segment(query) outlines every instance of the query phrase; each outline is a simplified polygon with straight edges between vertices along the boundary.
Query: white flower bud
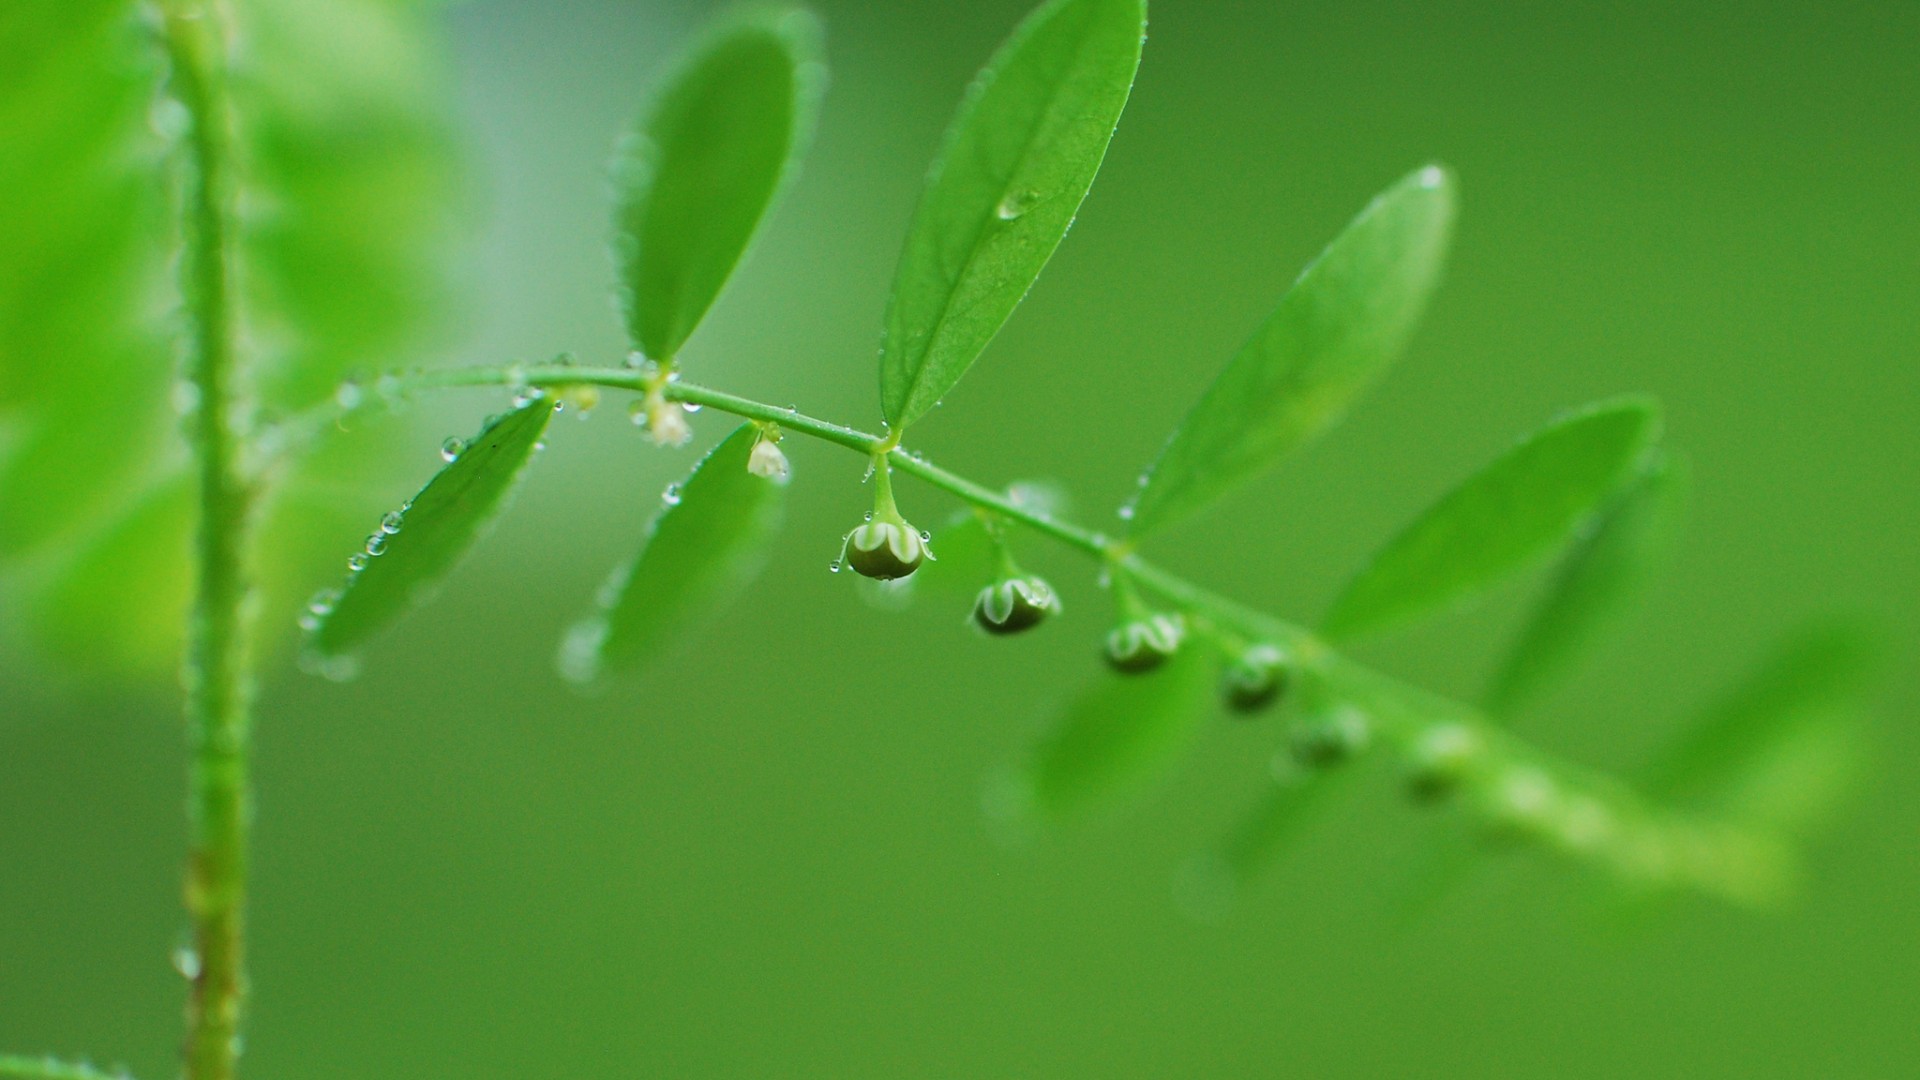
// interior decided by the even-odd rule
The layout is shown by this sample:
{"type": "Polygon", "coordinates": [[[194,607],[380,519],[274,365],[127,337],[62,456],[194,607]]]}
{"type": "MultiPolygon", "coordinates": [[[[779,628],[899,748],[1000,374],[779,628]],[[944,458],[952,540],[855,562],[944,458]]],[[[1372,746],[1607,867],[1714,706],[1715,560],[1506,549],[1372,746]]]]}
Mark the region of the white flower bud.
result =
{"type": "Polygon", "coordinates": [[[747,469],[752,474],[779,484],[787,484],[791,474],[789,461],[775,442],[763,437],[757,441],[751,449],[747,469]]]}

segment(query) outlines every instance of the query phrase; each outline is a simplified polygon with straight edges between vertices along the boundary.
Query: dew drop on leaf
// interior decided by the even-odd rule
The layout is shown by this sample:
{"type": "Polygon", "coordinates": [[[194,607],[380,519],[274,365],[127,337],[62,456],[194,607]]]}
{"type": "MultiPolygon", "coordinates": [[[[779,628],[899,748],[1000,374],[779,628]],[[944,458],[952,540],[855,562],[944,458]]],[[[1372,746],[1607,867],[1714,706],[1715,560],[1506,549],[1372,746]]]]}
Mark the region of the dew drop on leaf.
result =
{"type": "Polygon", "coordinates": [[[443,461],[450,463],[456,460],[465,449],[464,441],[456,437],[450,437],[441,444],[440,453],[443,461]]]}

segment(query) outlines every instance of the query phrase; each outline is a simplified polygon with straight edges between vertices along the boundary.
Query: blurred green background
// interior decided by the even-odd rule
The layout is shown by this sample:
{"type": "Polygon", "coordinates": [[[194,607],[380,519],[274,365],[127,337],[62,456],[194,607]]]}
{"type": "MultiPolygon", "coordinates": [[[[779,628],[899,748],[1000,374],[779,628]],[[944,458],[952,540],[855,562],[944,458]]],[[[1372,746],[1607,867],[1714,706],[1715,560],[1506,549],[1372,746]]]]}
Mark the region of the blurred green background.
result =
{"type": "MultiPolygon", "coordinates": [[[[983,776],[1022,747],[1059,697],[1093,674],[1104,609],[1086,569],[1035,547],[1030,560],[1066,591],[1068,618],[1017,644],[969,634],[951,602],[878,613],[824,568],[867,497],[851,454],[789,442],[797,481],[786,540],[761,586],[663,672],[581,698],[552,674],[552,646],[691,457],[651,450],[614,408],[559,426],[516,510],[435,605],[408,621],[353,684],[325,685],[277,660],[261,691],[251,1074],[259,1077],[794,1076],[849,1077],[1908,1077],[1920,1075],[1920,784],[1915,781],[1920,501],[1920,7],[1906,0],[1839,3],[1259,4],[1163,0],[1128,115],[1074,233],[972,378],[914,433],[934,459],[987,481],[1057,477],[1089,521],[1105,520],[1179,414],[1312,254],[1378,189],[1427,159],[1456,167],[1465,193],[1456,257],[1430,320],[1392,379],[1334,437],[1155,546],[1170,566],[1281,614],[1310,620],[1372,546],[1449,484],[1561,408],[1625,389],[1658,394],[1697,474],[1693,525],[1670,578],[1572,686],[1521,724],[1529,736],[1593,765],[1627,769],[1801,621],[1836,610],[1874,613],[1895,630],[1875,779],[1813,860],[1810,888],[1791,910],[1756,914],[1689,900],[1631,919],[1594,904],[1582,871],[1526,859],[1494,861],[1415,921],[1395,901],[1445,828],[1403,807],[1382,782],[1341,803],[1218,924],[1188,920],[1173,902],[1175,869],[1257,793],[1278,727],[1221,724],[1175,781],[1128,812],[1016,848],[998,841],[979,811],[983,776]]],[[[0,1047],[123,1060],[144,1077],[170,1075],[177,1036],[182,743],[171,684],[112,684],[50,673],[16,647],[0,666],[0,1047]]],[[[705,5],[557,0],[450,7],[446,59],[472,181],[453,323],[419,362],[620,356],[604,251],[606,152],[664,62],[711,13],[705,5]]],[[[953,4],[823,2],[833,73],[821,134],[800,181],[684,360],[691,378],[876,427],[874,349],[893,262],[927,162],[964,83],[1025,9],[1008,0],[953,4]]],[[[1525,602],[1519,591],[1369,651],[1388,670],[1472,695],[1525,602]]],[[[478,394],[420,407],[388,503],[429,473],[438,441],[499,404],[478,394]]],[[[902,506],[923,523],[948,510],[933,492],[906,485],[902,506]]],[[[703,443],[729,425],[696,416],[703,443]]]]}

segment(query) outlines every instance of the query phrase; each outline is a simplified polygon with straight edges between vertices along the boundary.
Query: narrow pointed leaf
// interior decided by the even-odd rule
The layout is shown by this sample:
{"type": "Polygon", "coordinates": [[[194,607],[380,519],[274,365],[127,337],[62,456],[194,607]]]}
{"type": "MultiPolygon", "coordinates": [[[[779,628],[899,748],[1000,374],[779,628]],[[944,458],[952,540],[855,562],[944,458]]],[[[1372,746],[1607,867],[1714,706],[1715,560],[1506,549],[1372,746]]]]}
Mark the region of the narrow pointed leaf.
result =
{"type": "Polygon", "coordinates": [[[919,204],[898,266],[888,310],[880,367],[884,415],[897,431],[924,415],[956,384],[1018,305],[1066,233],[1101,164],[1138,67],[1145,22],[1145,0],[1051,0],[1028,17],[982,71],[963,103],[919,204]]]}
{"type": "Polygon", "coordinates": [[[1656,798],[1704,803],[1787,828],[1797,828],[1818,814],[1855,775],[1860,749],[1858,741],[1864,696],[1879,652],[1875,638],[1855,626],[1833,626],[1808,631],[1781,647],[1745,679],[1703,711],[1684,736],[1643,771],[1643,788],[1656,798]]]}
{"type": "Polygon", "coordinates": [[[1454,183],[1447,171],[1431,165],[1408,176],[1374,200],[1299,277],[1267,322],[1245,343],[1174,432],[1126,512],[1136,537],[1193,513],[1235,485],[1268,468],[1340,420],[1355,400],[1374,384],[1403,349],[1438,282],[1447,249],[1455,208],[1454,183]]]}
{"type": "Polygon", "coordinates": [[[623,309],[633,346],[657,361],[671,360],[695,329],[735,269],[785,178],[791,173],[811,133],[824,80],[817,21],[804,11],[784,7],[736,20],[714,35],[670,77],[616,157],[616,241],[623,309]]]}
{"type": "Polygon", "coordinates": [[[1659,433],[1656,407],[1646,400],[1625,399],[1593,406],[1554,421],[1463,482],[1392,539],[1338,597],[1322,625],[1329,637],[1352,638],[1461,602],[1544,557],[1575,535],[1637,472],[1659,433]]]}
{"type": "Polygon", "coordinates": [[[502,508],[539,443],[553,412],[553,402],[541,397],[492,421],[396,515],[394,533],[381,529],[384,547],[379,555],[355,557],[365,563],[352,572],[340,594],[311,628],[306,644],[309,654],[322,659],[350,656],[378,632],[426,598],[441,579],[461,559],[502,508]]]}
{"type": "Polygon", "coordinates": [[[1160,776],[1187,750],[1199,725],[1210,712],[1211,673],[1202,649],[1190,647],[1155,671],[1131,676],[1106,676],[1071,704],[1057,726],[1037,745],[1024,776],[1025,797],[1034,811],[1045,817],[1062,817],[1119,799],[1160,776]]]}
{"type": "Polygon", "coordinates": [[[724,608],[761,570],[783,517],[784,484],[752,474],[747,466],[758,428],[750,424],[741,426],[700,462],[655,519],[635,560],[618,572],[607,590],[608,606],[577,629],[563,648],[561,667],[567,676],[584,682],[608,671],[634,671],[660,659],[690,627],[724,608]]]}
{"type": "Polygon", "coordinates": [[[1573,666],[1576,659],[1640,594],[1666,562],[1680,528],[1686,501],[1687,475],[1682,462],[1660,453],[1592,524],[1563,561],[1543,597],[1519,635],[1486,696],[1490,711],[1507,716],[1532,700],[1573,666]]]}

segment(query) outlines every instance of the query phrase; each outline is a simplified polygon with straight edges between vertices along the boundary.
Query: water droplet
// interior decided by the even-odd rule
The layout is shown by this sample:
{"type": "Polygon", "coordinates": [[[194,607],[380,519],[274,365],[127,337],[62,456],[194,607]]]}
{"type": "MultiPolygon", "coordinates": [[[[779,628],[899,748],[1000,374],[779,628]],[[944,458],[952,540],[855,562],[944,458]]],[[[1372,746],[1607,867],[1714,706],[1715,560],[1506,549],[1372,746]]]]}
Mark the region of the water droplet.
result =
{"type": "Polygon", "coordinates": [[[195,980],[200,976],[202,969],[201,959],[197,951],[189,946],[183,945],[173,950],[170,958],[172,966],[180,975],[189,980],[195,980]]]}
{"type": "Polygon", "coordinates": [[[357,573],[365,569],[369,562],[369,556],[363,552],[357,552],[347,558],[348,569],[353,573],[357,573]]]}
{"type": "Polygon", "coordinates": [[[1435,189],[1441,187],[1445,180],[1445,171],[1441,167],[1430,165],[1421,170],[1418,181],[1421,187],[1429,189],[1435,189]]]}
{"type": "Polygon", "coordinates": [[[399,533],[402,527],[404,516],[401,511],[394,511],[386,514],[382,517],[380,524],[381,531],[390,535],[399,533]]]}
{"type": "Polygon", "coordinates": [[[648,420],[646,402],[642,399],[637,399],[630,403],[627,409],[627,415],[631,423],[638,427],[645,427],[648,420]]]}
{"type": "Polygon", "coordinates": [[[839,573],[843,566],[842,560],[837,559],[829,563],[829,571],[833,573],[839,573]]]}
{"type": "Polygon", "coordinates": [[[678,484],[668,484],[663,491],[661,496],[663,504],[668,507],[677,506],[681,501],[681,492],[678,484]]]}
{"type": "Polygon", "coordinates": [[[300,630],[306,633],[312,633],[317,630],[321,624],[321,617],[311,612],[303,612],[296,621],[300,630]]]}
{"type": "Polygon", "coordinates": [[[931,538],[931,531],[923,529],[920,533],[920,537],[923,542],[930,542],[931,538]]]}
{"type": "Polygon", "coordinates": [[[308,612],[316,616],[324,616],[331,614],[341,595],[338,589],[329,588],[318,591],[308,602],[307,607],[308,612]]]}
{"type": "Polygon", "coordinates": [[[1018,191],[1010,192],[996,205],[995,214],[1000,220],[1007,221],[1016,220],[1031,210],[1040,200],[1040,194],[1027,188],[1018,191]]]}
{"type": "Polygon", "coordinates": [[[625,358],[624,367],[631,369],[644,369],[649,363],[647,357],[641,351],[635,350],[629,352],[625,358]]]}
{"type": "Polygon", "coordinates": [[[870,511],[864,513],[863,518],[864,521],[871,521],[873,518],[873,513],[870,511]]]}
{"type": "Polygon", "coordinates": [[[1135,515],[1135,507],[1131,502],[1120,507],[1118,511],[1118,515],[1122,520],[1131,521],[1135,515]]]}
{"type": "Polygon", "coordinates": [[[343,410],[351,410],[359,407],[364,398],[364,393],[358,381],[351,378],[339,384],[334,395],[334,401],[337,407],[343,410]]]}
{"type": "Polygon", "coordinates": [[[368,556],[377,557],[385,551],[387,545],[389,534],[383,531],[376,531],[367,538],[365,545],[365,551],[368,556]]]}
{"type": "Polygon", "coordinates": [[[444,461],[450,463],[454,462],[466,448],[464,441],[456,437],[450,437],[442,443],[440,454],[444,461]]]}
{"type": "Polygon", "coordinates": [[[547,441],[543,438],[535,442],[533,449],[536,453],[545,451],[547,447],[547,441]]]}
{"type": "Polygon", "coordinates": [[[700,412],[703,406],[696,403],[684,402],[681,407],[686,413],[693,414],[700,412]]]}

